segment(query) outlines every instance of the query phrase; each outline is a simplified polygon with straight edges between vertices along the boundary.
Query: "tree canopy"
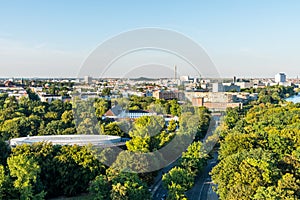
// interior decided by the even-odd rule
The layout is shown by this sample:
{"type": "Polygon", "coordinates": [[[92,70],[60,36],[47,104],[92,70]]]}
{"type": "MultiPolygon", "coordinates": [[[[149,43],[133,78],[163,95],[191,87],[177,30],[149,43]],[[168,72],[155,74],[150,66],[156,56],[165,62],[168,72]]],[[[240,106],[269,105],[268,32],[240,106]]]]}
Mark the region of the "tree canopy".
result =
{"type": "Polygon", "coordinates": [[[219,154],[220,163],[211,171],[213,180],[218,186],[218,193],[221,199],[299,199],[300,195],[300,175],[299,171],[300,163],[299,155],[300,137],[299,124],[300,126],[300,108],[294,104],[285,102],[284,104],[276,104],[264,103],[255,105],[244,115],[235,111],[230,111],[224,122],[223,129],[224,137],[221,143],[219,154]]]}

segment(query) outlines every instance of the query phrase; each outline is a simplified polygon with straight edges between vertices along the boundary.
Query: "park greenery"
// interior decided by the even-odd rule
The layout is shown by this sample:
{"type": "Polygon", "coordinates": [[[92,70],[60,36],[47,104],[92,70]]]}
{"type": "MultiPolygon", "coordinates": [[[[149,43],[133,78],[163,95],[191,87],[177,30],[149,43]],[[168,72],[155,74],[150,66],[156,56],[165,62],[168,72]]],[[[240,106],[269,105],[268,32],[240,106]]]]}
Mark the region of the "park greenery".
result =
{"type": "Polygon", "coordinates": [[[246,110],[228,109],[223,123],[220,128],[221,136],[219,155],[219,164],[211,171],[213,182],[217,184],[217,193],[221,199],[234,199],[238,200],[243,199],[271,199],[275,200],[280,199],[300,199],[300,149],[300,105],[287,102],[283,99],[293,93],[290,88],[286,88],[279,86],[262,89],[260,89],[258,100],[250,104],[246,110]]]}
{"type": "MultiPolygon", "coordinates": [[[[91,99],[84,101],[77,99],[73,101],[65,101],[55,100],[51,102],[41,102],[36,94],[28,89],[28,98],[23,97],[18,100],[4,93],[0,95],[0,199],[41,199],[65,196],[75,196],[87,193],[94,199],[150,199],[150,193],[148,189],[161,166],[166,163],[152,163],[150,157],[143,157],[144,153],[155,152],[165,146],[179,134],[175,142],[179,147],[186,138],[199,140],[207,129],[210,116],[207,109],[201,108],[197,109],[197,124],[196,131],[189,130],[188,137],[184,133],[184,127],[191,126],[192,117],[196,113],[192,107],[186,109],[191,112],[181,111],[182,107],[174,100],[158,100],[151,97],[141,97],[133,96],[126,102],[122,100],[118,102],[113,100],[106,100],[101,98],[91,99]],[[6,141],[13,138],[42,135],[91,134],[100,134],[98,133],[131,138],[126,144],[126,151],[118,152],[113,155],[111,149],[101,149],[100,154],[106,156],[99,156],[99,150],[91,146],[61,146],[43,142],[30,145],[24,144],[11,148],[6,141]],[[161,116],[142,116],[133,122],[123,121],[113,121],[102,117],[114,104],[121,104],[123,102],[128,110],[152,110],[160,114],[180,117],[180,121],[171,120],[167,125],[161,116]],[[137,168],[133,167],[137,154],[144,162],[137,168]],[[110,159],[113,164],[109,167],[104,164],[106,159],[110,159]],[[154,171],[148,170],[147,166],[155,167],[154,171]]],[[[187,152],[183,155],[181,168],[188,166],[188,173],[191,178],[202,164],[194,162],[192,152],[187,152]]],[[[166,159],[158,153],[152,153],[162,161],[166,159]]],[[[178,154],[186,149],[177,148],[178,154]]],[[[179,183],[175,183],[180,187],[187,187],[179,183]]],[[[55,86],[46,89],[55,90],[55,86]]],[[[198,147],[190,146],[191,150],[198,147]]],[[[180,194],[173,188],[174,193],[180,194]]]]}
{"type": "MultiPolygon", "coordinates": [[[[102,98],[68,101],[55,100],[50,103],[40,101],[37,95],[28,89],[28,98],[15,99],[7,94],[0,94],[0,199],[45,199],[64,196],[76,196],[86,193],[93,199],[110,199],[114,200],[133,199],[151,199],[151,195],[148,189],[153,183],[154,178],[161,167],[168,164],[166,156],[158,151],[171,145],[172,151],[171,160],[177,160],[175,167],[163,175],[163,185],[168,191],[168,199],[187,199],[184,193],[193,186],[195,179],[205,165],[208,155],[201,141],[208,129],[211,118],[209,111],[205,107],[195,108],[189,105],[181,105],[175,100],[158,100],[151,97],[144,97],[132,96],[128,99],[109,100],[102,98]],[[99,133],[130,138],[126,143],[125,151],[115,151],[111,148],[100,149],[89,146],[61,146],[48,143],[37,143],[30,145],[21,145],[11,148],[6,141],[12,138],[42,135],[99,134],[99,133]],[[179,121],[171,120],[167,125],[161,116],[143,116],[134,121],[114,121],[103,116],[113,106],[119,104],[129,110],[151,110],[160,114],[179,117],[179,121]],[[152,162],[153,157],[157,158],[157,162],[152,162]],[[136,159],[140,160],[139,165],[135,163],[136,159]]],[[[218,186],[217,190],[221,199],[299,199],[300,137],[300,105],[285,102],[283,98],[294,94],[290,87],[277,86],[250,91],[259,93],[259,98],[242,109],[228,109],[223,123],[218,130],[221,137],[219,156],[219,164],[211,171],[213,180],[218,186]]],[[[64,89],[58,88],[56,93],[68,91],[67,84],[64,89]]],[[[47,90],[54,90],[57,88],[49,86],[47,90]]]]}

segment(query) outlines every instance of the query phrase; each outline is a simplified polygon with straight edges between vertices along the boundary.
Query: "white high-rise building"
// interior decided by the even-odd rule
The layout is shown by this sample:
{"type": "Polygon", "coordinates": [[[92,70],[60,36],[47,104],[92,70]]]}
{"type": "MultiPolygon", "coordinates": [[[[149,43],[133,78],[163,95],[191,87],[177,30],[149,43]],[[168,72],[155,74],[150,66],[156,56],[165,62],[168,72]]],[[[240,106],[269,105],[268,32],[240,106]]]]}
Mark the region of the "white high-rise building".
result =
{"type": "Polygon", "coordinates": [[[84,76],[84,82],[87,84],[91,84],[92,82],[92,77],[88,76],[84,76]]]}
{"type": "Polygon", "coordinates": [[[282,83],[286,82],[286,74],[284,73],[279,73],[275,75],[275,82],[278,83],[282,83]]]}
{"type": "Polygon", "coordinates": [[[212,92],[224,92],[224,87],[222,83],[213,83],[212,86],[212,92]]]}

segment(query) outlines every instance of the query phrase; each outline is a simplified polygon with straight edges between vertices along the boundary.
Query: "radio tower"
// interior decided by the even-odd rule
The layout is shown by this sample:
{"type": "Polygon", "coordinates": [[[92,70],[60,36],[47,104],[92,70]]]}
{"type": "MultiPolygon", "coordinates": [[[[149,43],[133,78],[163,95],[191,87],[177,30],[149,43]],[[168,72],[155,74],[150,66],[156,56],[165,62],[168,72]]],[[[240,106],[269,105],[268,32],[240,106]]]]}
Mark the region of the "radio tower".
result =
{"type": "Polygon", "coordinates": [[[174,79],[176,83],[177,77],[177,66],[175,64],[174,75],[174,79]]]}

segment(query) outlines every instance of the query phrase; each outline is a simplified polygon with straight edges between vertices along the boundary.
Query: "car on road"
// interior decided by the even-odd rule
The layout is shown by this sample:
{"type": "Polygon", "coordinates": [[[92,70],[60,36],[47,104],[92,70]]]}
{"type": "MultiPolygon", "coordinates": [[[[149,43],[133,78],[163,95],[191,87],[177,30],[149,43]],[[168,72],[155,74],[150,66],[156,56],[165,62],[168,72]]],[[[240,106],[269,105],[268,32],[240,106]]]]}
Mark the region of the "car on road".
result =
{"type": "Polygon", "coordinates": [[[161,198],[161,200],[165,200],[167,196],[166,194],[163,194],[161,198]]]}

